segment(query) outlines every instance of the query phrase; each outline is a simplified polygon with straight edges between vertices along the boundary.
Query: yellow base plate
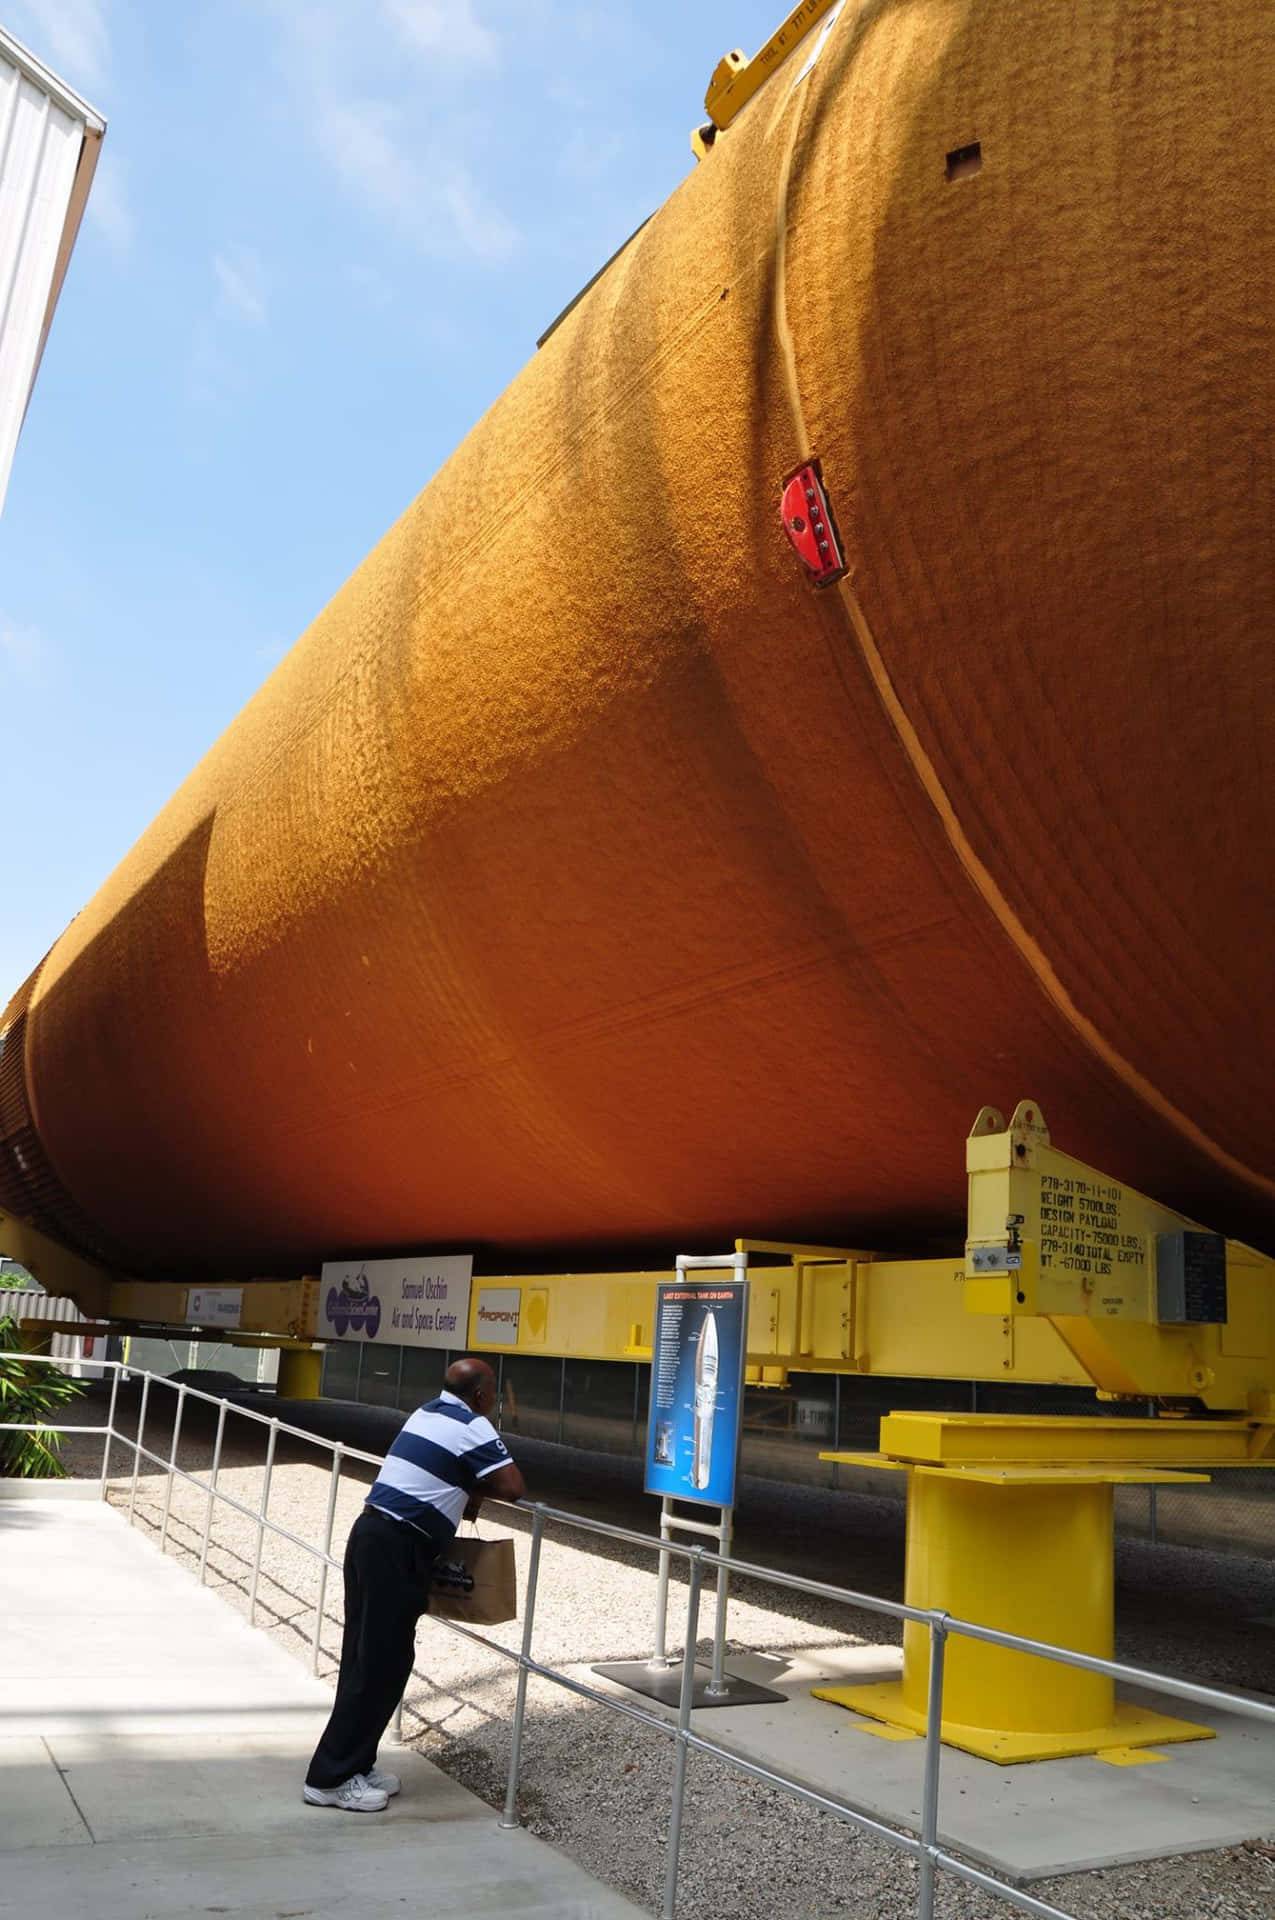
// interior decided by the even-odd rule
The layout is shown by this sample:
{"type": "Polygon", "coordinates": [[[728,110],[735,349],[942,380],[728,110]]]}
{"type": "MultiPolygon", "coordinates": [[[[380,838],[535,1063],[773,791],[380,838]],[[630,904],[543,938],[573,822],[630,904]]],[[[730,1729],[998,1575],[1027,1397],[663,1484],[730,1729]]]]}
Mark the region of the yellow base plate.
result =
{"type": "MultiPolygon", "coordinates": [[[[943,1720],[943,1742],[1000,1765],[1092,1754],[1106,1749],[1141,1747],[1215,1738],[1213,1729],[1117,1702],[1114,1720],[1106,1725],[1054,1734],[1047,1731],[1013,1733],[943,1720]]],[[[925,1716],[904,1705],[901,1682],[858,1687],[814,1688],[814,1696],[888,1724],[921,1733],[925,1731],[925,1716]]]]}

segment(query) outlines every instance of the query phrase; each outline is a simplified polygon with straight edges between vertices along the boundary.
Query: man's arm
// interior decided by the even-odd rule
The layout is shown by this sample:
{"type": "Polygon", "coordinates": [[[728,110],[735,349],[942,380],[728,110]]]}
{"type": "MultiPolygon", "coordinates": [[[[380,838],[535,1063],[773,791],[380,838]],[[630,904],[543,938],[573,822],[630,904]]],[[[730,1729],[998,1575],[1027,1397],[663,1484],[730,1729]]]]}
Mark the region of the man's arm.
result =
{"type": "Polygon", "coordinates": [[[512,1501],[522,1498],[526,1490],[521,1473],[511,1458],[502,1437],[485,1417],[469,1428],[477,1445],[466,1455],[468,1470],[475,1477],[463,1517],[476,1520],[484,1497],[489,1494],[497,1498],[512,1501]]]}
{"type": "Polygon", "coordinates": [[[524,1497],[525,1485],[517,1464],[510,1462],[485,1474],[471,1494],[465,1509],[464,1517],[471,1520],[477,1518],[484,1496],[489,1494],[500,1499],[514,1501],[524,1497]]]}

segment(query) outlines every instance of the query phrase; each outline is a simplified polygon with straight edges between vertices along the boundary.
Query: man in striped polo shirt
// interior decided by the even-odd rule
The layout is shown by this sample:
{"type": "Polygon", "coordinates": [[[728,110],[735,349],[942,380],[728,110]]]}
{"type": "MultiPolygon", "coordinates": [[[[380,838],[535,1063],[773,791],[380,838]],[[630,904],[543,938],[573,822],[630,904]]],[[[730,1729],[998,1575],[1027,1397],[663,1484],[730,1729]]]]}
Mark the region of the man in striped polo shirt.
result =
{"type": "Polygon", "coordinates": [[[497,1379],[487,1361],[469,1356],[448,1368],[441,1397],[418,1408],[408,1419],[389,1449],[379,1476],[349,1534],[344,1563],[345,1627],[334,1709],[310,1764],[302,1795],[307,1803],[353,1811],[381,1811],[401,1786],[398,1777],[375,1767],[378,1743],[405,1689],[414,1661],[416,1622],[426,1608],[429,1578],[436,1559],[450,1545],[461,1517],[476,1518],[483,1492],[511,1501],[524,1494],[523,1478],[488,1416],[497,1401],[497,1379]]]}

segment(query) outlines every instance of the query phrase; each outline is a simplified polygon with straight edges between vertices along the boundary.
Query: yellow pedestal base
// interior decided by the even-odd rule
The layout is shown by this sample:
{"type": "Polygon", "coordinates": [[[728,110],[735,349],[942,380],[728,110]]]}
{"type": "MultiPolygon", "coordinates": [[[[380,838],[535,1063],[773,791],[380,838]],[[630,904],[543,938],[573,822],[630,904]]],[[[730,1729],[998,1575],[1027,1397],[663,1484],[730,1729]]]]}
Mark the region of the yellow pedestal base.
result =
{"type": "MultiPolygon", "coordinates": [[[[1098,1753],[1110,1748],[1144,1747],[1214,1738],[1212,1729],[1115,1701],[1112,1719],[1106,1724],[1054,1733],[1045,1730],[1008,1732],[995,1728],[969,1725],[944,1717],[942,1729],[944,1743],[1001,1765],[1098,1753]]],[[[909,1732],[924,1733],[927,1716],[906,1704],[902,1682],[870,1686],[815,1689],[814,1696],[909,1732]]],[[[949,1640],[949,1653],[956,1641],[949,1640]]]]}
{"type": "Polygon", "coordinates": [[[283,1398],[307,1399],[320,1397],[322,1366],[322,1353],[311,1349],[281,1348],[279,1354],[279,1366],[277,1388],[278,1395],[283,1398]]]}
{"type": "MultiPolygon", "coordinates": [[[[872,1462],[909,1472],[905,1602],[921,1611],[943,1610],[958,1619],[1109,1661],[1114,1647],[1113,1482],[1196,1479],[1176,1469],[1068,1461],[1055,1467],[1026,1459],[993,1461],[979,1455],[980,1423],[933,1415],[922,1442],[943,1464],[916,1457],[872,1462]],[[963,1463],[944,1455],[962,1441],[975,1457],[963,1463]]],[[[942,1730],[946,1743],[1002,1764],[1213,1737],[1210,1729],[1116,1701],[1112,1678],[953,1632],[946,1643],[942,1730]]],[[[819,1697],[912,1732],[925,1730],[930,1666],[930,1633],[924,1623],[905,1624],[903,1676],[899,1684],[818,1689],[819,1697]]]]}

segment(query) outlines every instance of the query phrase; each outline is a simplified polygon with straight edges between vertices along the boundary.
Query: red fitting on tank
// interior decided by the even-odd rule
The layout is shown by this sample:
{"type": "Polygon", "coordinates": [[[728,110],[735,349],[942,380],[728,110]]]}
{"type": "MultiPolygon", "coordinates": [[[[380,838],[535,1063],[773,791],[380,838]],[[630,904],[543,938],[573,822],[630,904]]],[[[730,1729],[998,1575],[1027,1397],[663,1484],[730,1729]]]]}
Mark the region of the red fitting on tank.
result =
{"type": "Polygon", "coordinates": [[[784,530],[816,586],[827,585],[842,577],[847,569],[821,477],[820,463],[816,459],[800,467],[784,479],[781,501],[781,517],[784,530]]]}

